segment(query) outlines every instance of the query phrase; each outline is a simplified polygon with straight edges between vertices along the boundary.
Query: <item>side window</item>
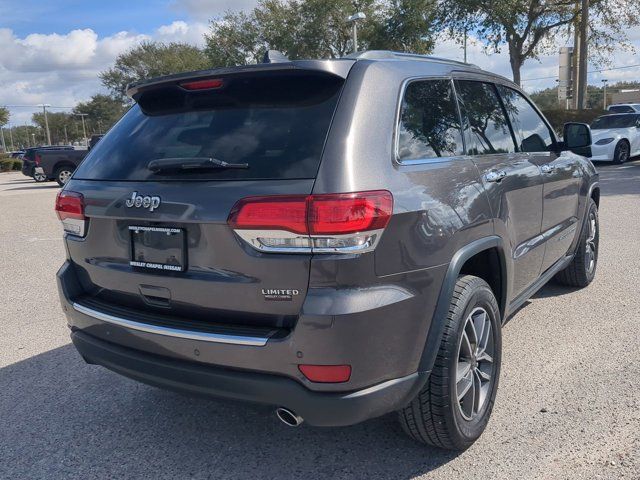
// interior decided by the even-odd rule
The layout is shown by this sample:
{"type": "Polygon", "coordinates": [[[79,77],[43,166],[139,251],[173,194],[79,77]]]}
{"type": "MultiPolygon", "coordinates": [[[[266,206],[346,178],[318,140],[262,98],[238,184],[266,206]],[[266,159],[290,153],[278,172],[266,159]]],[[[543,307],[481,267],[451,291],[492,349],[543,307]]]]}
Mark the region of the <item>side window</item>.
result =
{"type": "Polygon", "coordinates": [[[508,121],[494,86],[487,82],[461,80],[455,82],[458,92],[463,113],[466,118],[465,130],[468,142],[467,153],[472,155],[479,154],[515,153],[515,145],[508,121]]]}
{"type": "Polygon", "coordinates": [[[519,146],[519,150],[523,152],[540,152],[551,151],[554,146],[554,141],[552,133],[547,125],[525,97],[518,92],[505,86],[499,85],[498,89],[512,124],[519,146]]]}
{"type": "Polygon", "coordinates": [[[426,81],[412,81],[406,88],[402,102],[398,130],[398,161],[402,161],[459,155],[463,153],[463,145],[458,112],[454,101],[450,80],[428,80],[426,81]]]}

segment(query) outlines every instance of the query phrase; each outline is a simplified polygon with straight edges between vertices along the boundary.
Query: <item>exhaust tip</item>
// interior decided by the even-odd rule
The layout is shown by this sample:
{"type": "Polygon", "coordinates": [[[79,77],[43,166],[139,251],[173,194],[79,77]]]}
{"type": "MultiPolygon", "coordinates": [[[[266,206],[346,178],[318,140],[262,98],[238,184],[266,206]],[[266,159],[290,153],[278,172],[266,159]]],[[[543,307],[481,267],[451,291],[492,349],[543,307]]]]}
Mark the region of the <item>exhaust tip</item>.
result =
{"type": "Polygon", "coordinates": [[[290,410],[283,407],[276,408],[276,415],[281,421],[287,425],[292,427],[296,427],[300,426],[303,422],[303,418],[297,415],[290,410]]]}

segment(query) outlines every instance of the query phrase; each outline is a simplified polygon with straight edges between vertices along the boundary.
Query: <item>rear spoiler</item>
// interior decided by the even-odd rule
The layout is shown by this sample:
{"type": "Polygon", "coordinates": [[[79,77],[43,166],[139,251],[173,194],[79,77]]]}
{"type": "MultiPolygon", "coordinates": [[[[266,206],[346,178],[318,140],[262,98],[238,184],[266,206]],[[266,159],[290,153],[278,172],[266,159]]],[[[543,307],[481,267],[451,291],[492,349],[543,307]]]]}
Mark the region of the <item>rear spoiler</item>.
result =
{"type": "Polygon", "coordinates": [[[354,59],[337,59],[333,60],[305,60],[255,64],[243,66],[221,68],[181,73],[148,79],[133,83],[127,86],[126,95],[135,100],[144,92],[156,88],[176,85],[188,81],[198,81],[213,77],[222,77],[230,75],[247,74],[255,72],[287,71],[310,72],[323,72],[346,78],[355,61],[354,59]]]}

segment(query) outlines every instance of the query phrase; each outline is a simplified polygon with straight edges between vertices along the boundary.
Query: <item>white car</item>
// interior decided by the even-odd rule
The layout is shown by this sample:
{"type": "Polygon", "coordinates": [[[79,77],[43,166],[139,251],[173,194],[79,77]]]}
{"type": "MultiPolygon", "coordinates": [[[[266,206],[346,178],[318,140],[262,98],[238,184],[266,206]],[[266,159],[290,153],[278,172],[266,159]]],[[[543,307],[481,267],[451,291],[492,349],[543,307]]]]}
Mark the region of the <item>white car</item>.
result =
{"type": "Polygon", "coordinates": [[[591,123],[592,137],[592,155],[591,160],[600,161],[612,161],[615,163],[623,163],[632,157],[640,154],[640,113],[628,113],[622,114],[603,115],[597,118],[591,123]]]}
{"type": "Polygon", "coordinates": [[[640,103],[630,103],[628,104],[615,104],[611,105],[606,109],[612,113],[640,113],[640,103]]]}

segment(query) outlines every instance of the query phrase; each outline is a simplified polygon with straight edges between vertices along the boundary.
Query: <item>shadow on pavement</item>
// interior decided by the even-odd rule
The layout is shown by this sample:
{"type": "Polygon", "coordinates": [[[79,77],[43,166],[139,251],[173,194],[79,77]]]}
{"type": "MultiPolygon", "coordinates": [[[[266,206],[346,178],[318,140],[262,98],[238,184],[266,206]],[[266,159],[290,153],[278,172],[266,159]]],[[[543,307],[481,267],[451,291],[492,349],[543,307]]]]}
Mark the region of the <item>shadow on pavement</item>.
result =
{"type": "Polygon", "coordinates": [[[96,366],[86,365],[70,344],[0,369],[0,478],[279,478],[386,478],[407,479],[424,474],[454,459],[458,454],[422,446],[405,437],[393,414],[348,428],[327,429],[304,426],[296,429],[284,426],[276,419],[272,408],[185,397],[136,383],[96,366]]]}
{"type": "Polygon", "coordinates": [[[52,184],[46,184],[46,185],[35,183],[32,185],[22,187],[8,188],[4,191],[15,191],[28,190],[26,191],[33,190],[52,189],[57,188],[55,189],[60,189],[59,185],[57,183],[53,182],[52,184]]]}

